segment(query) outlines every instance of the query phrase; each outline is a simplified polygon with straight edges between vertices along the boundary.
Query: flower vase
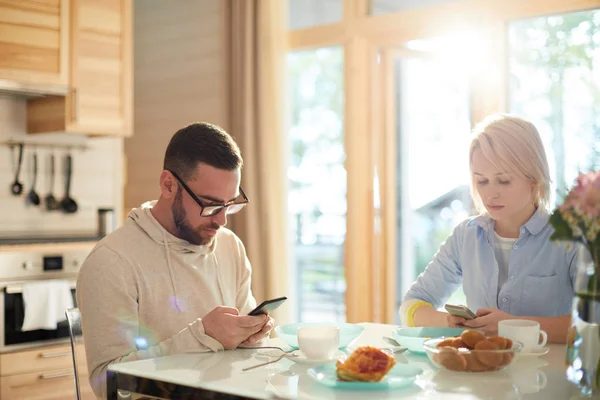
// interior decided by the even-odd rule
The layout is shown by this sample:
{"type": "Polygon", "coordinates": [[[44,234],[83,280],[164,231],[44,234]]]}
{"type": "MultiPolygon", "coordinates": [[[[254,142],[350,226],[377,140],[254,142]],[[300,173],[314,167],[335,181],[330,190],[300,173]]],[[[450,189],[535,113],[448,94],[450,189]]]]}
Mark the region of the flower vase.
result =
{"type": "Polygon", "coordinates": [[[583,249],[578,256],[578,272],[575,287],[575,294],[572,311],[572,321],[567,336],[567,376],[568,380],[578,385],[582,396],[586,397],[600,394],[600,288],[597,281],[598,277],[596,274],[597,266],[585,256],[583,249]]]}

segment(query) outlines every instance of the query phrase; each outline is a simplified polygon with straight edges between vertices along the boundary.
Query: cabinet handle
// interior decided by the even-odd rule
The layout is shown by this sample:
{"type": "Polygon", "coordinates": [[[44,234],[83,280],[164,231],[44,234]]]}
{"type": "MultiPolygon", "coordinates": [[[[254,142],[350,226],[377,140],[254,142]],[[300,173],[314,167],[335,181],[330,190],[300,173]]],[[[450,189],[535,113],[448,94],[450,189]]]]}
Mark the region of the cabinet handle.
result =
{"type": "Polygon", "coordinates": [[[72,122],[76,122],[78,118],[79,104],[78,97],[78,93],[76,88],[73,88],[72,91],[72,122]]]}
{"type": "Polygon", "coordinates": [[[56,379],[56,378],[69,377],[74,375],[74,372],[70,371],[62,371],[64,372],[59,372],[43,374],[42,374],[38,377],[43,380],[56,379]]]}
{"type": "Polygon", "coordinates": [[[57,351],[55,352],[46,352],[40,353],[39,358],[45,359],[52,358],[62,357],[71,355],[71,351],[57,351]]]}

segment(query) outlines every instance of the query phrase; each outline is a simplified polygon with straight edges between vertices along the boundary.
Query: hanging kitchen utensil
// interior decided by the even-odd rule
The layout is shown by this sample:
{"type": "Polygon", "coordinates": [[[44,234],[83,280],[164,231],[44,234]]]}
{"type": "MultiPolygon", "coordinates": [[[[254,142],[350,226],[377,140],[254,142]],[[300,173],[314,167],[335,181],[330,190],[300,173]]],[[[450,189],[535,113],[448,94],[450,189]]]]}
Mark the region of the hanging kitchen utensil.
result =
{"type": "MultiPolygon", "coordinates": [[[[15,179],[11,186],[11,191],[13,195],[18,196],[22,194],[23,190],[23,185],[19,180],[19,176],[22,162],[23,150],[23,145],[21,142],[18,147],[19,147],[18,158],[15,176],[15,179]]],[[[13,155],[14,153],[14,147],[13,149],[13,155]]]]}
{"type": "Polygon", "coordinates": [[[70,197],[70,192],[72,173],[72,157],[69,153],[65,158],[65,195],[60,204],[61,209],[66,213],[75,213],[78,208],[76,201],[70,197]]]}
{"type": "Polygon", "coordinates": [[[37,152],[35,149],[32,156],[33,173],[33,177],[30,190],[27,195],[26,199],[26,203],[36,206],[40,206],[40,198],[35,189],[37,178],[37,152]]]}
{"type": "Polygon", "coordinates": [[[55,198],[53,194],[55,183],[55,158],[54,153],[51,153],[49,159],[49,192],[46,196],[44,200],[45,200],[46,209],[49,211],[54,211],[60,209],[60,205],[59,201],[55,198]]]}

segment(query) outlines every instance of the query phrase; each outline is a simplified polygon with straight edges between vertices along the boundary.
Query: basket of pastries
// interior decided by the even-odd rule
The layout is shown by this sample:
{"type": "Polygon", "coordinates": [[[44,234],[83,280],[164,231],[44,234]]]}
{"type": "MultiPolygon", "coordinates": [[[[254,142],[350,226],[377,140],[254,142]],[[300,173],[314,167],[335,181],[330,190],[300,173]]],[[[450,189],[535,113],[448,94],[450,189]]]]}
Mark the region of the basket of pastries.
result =
{"type": "Polygon", "coordinates": [[[423,345],[430,360],[438,367],[453,371],[474,373],[496,371],[503,369],[512,363],[523,347],[523,344],[501,336],[487,336],[480,331],[472,330],[466,330],[460,336],[443,338],[429,339],[423,345]]]}

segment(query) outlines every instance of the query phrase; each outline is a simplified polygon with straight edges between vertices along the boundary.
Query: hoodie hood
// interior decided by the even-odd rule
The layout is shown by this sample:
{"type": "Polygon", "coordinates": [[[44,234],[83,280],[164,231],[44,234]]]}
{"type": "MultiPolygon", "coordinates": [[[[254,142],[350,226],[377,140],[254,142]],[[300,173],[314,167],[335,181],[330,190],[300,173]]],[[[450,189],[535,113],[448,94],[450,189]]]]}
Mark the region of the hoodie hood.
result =
{"type": "Polygon", "coordinates": [[[136,224],[141,229],[154,241],[158,244],[164,246],[168,269],[172,288],[174,295],[174,305],[179,312],[184,312],[179,299],[172,259],[177,257],[184,264],[183,258],[187,255],[193,254],[202,257],[208,257],[210,254],[216,260],[214,254],[214,250],[216,246],[217,236],[212,242],[210,246],[196,245],[192,244],[169,233],[154,217],[151,212],[152,207],[156,204],[156,201],[150,201],[145,203],[139,208],[133,209],[128,215],[126,223],[136,224]]]}
{"type": "Polygon", "coordinates": [[[153,201],[149,201],[143,204],[138,208],[132,209],[128,215],[126,223],[134,223],[141,229],[154,241],[159,244],[166,246],[172,251],[178,253],[194,253],[200,255],[208,255],[214,252],[216,245],[218,234],[210,245],[194,245],[169,233],[155,218],[151,212],[152,207],[156,204],[156,200],[153,201]]]}

